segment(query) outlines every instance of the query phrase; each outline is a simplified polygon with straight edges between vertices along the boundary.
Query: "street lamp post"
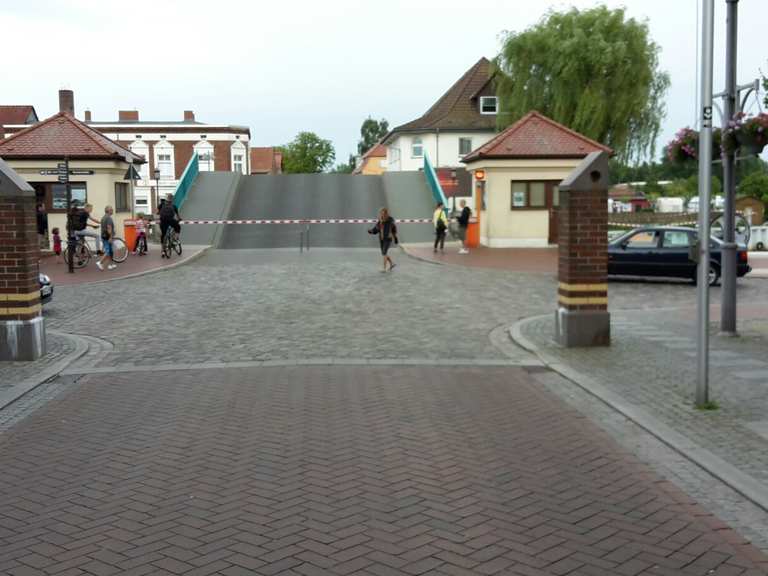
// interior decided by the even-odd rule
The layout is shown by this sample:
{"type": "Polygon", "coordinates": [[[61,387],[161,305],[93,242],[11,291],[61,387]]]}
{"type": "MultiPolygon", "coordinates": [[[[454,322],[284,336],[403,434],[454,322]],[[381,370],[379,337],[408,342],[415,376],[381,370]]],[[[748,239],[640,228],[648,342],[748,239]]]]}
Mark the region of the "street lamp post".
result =
{"type": "MultiPolygon", "coordinates": [[[[721,275],[722,283],[721,334],[735,336],[737,332],[736,310],[737,304],[736,286],[737,268],[737,247],[735,235],[735,151],[724,151],[722,156],[723,164],[723,186],[724,196],[722,266],[721,275]]],[[[726,65],[726,84],[724,94],[724,130],[733,119],[737,109],[737,87],[736,83],[737,63],[738,0],[726,0],[727,6],[726,65]]]]}
{"type": "Polygon", "coordinates": [[[155,167],[153,171],[153,175],[156,182],[156,192],[157,196],[156,200],[158,207],[161,200],[160,181],[161,171],[159,167],[155,167]]]}
{"type": "Polygon", "coordinates": [[[699,137],[699,213],[697,251],[698,266],[697,275],[697,381],[695,397],[696,406],[703,408],[708,404],[709,356],[709,278],[710,256],[710,205],[712,158],[713,75],[714,37],[714,0],[702,0],[703,13],[702,30],[701,115],[701,129],[699,137]]]}

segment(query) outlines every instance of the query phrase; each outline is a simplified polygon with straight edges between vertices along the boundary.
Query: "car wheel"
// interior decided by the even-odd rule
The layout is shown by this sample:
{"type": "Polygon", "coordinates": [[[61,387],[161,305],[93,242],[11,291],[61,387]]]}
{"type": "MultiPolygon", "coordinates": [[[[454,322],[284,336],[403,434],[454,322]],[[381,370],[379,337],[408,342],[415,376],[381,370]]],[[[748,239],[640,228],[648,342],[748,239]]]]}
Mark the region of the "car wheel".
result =
{"type": "Polygon", "coordinates": [[[756,247],[757,250],[760,251],[764,251],[765,249],[765,244],[762,242],[757,242],[756,247]]]}

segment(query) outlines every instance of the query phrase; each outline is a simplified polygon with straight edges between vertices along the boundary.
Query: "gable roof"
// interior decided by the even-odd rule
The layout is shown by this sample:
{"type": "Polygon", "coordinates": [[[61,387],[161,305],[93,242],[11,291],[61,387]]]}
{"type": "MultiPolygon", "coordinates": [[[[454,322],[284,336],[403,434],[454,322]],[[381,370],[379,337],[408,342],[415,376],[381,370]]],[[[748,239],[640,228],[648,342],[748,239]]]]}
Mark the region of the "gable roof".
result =
{"type": "Polygon", "coordinates": [[[536,111],[531,111],[488,142],[463,158],[462,162],[467,163],[483,159],[548,158],[582,158],[595,151],[613,152],[610,148],[574,131],[536,111]]]}
{"type": "Polygon", "coordinates": [[[144,158],[133,153],[67,113],[61,112],[43,121],[22,130],[0,141],[0,157],[7,159],[51,159],[67,157],[74,159],[102,159],[119,160],[136,163],[145,163],[144,158]]]}
{"type": "MultiPolygon", "coordinates": [[[[496,114],[480,114],[478,98],[492,83],[491,63],[487,58],[483,57],[468,70],[420,118],[394,128],[384,139],[385,144],[395,133],[404,132],[433,131],[437,129],[446,130],[495,130],[496,122],[496,114]]],[[[494,95],[492,89],[488,95],[494,95]]]]}
{"type": "Polygon", "coordinates": [[[30,124],[38,121],[37,115],[33,106],[29,105],[0,105],[0,125],[13,125],[30,124]]]}
{"type": "Polygon", "coordinates": [[[386,157],[387,153],[387,147],[381,143],[378,143],[373,146],[364,154],[363,154],[362,158],[365,159],[372,157],[386,157]]]}

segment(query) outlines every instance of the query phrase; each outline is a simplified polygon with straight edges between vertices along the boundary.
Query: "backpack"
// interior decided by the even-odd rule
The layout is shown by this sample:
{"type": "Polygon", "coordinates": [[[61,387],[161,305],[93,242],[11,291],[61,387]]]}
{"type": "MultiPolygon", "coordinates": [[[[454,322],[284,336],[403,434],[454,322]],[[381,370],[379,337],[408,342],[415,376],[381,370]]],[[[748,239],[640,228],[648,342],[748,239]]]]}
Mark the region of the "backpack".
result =
{"type": "Polygon", "coordinates": [[[176,212],[172,203],[167,202],[163,204],[160,210],[160,215],[161,219],[166,221],[175,219],[176,212]]]}

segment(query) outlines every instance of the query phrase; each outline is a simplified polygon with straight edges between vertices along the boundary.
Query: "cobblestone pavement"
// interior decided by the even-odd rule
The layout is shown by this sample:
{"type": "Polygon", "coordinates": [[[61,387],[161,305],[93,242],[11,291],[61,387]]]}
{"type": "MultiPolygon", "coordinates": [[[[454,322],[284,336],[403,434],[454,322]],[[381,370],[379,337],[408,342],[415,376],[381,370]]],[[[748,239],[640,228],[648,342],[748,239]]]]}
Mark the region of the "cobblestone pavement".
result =
{"type": "Polygon", "coordinates": [[[298,367],[157,374],[152,380],[132,374],[87,377],[0,437],[0,572],[11,575],[65,574],[374,575],[407,574],[611,575],[764,575],[768,559],[708,512],[618,446],[605,432],[557,399],[519,368],[328,367],[323,369],[298,367]]]}
{"type": "MultiPolygon", "coordinates": [[[[101,362],[106,366],[190,362],[226,362],[294,358],[504,358],[502,354],[487,337],[496,326],[509,325],[522,318],[555,310],[556,282],[552,275],[516,273],[427,264],[396,253],[397,268],[390,274],[380,274],[378,253],[367,250],[315,250],[302,256],[295,250],[235,251],[210,252],[194,263],[168,272],[107,284],[60,288],[48,311],[49,326],[65,331],[108,339],[116,346],[101,362]]],[[[689,304],[695,293],[690,285],[624,283],[611,286],[613,304],[618,307],[671,307],[689,304]]],[[[761,281],[740,284],[740,293],[768,299],[768,283],[761,281]]]]}
{"type": "Polygon", "coordinates": [[[72,339],[68,338],[63,335],[48,334],[47,341],[47,351],[46,355],[35,361],[23,362],[14,362],[0,361],[0,392],[8,389],[22,382],[34,377],[47,367],[60,361],[60,360],[73,352],[75,348],[75,343],[72,339]]]}

